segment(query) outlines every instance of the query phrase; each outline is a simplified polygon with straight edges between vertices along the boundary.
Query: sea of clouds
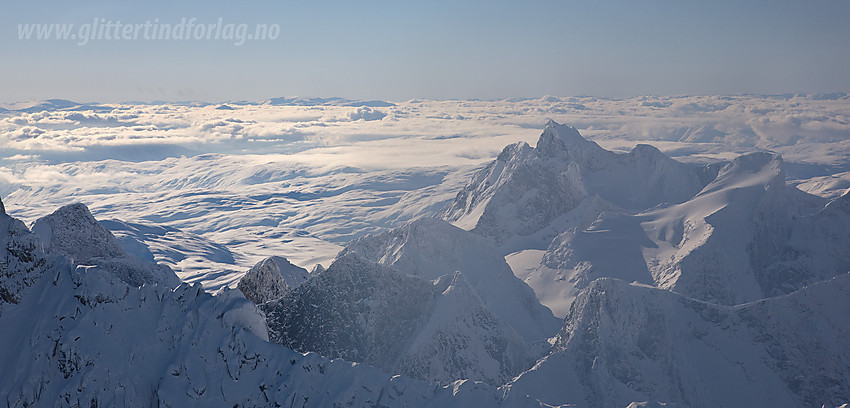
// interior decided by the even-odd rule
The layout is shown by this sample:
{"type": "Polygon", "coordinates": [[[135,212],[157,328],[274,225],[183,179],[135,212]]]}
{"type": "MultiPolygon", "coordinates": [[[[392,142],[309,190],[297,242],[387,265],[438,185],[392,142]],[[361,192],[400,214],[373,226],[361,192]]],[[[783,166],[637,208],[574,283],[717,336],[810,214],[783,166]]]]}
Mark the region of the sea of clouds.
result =
{"type": "Polygon", "coordinates": [[[750,150],[771,150],[784,155],[789,181],[808,192],[833,197],[850,187],[850,96],[841,93],[821,95],[635,97],[626,100],[588,97],[551,97],[486,101],[464,100],[357,101],[339,98],[277,98],[258,103],[84,104],[60,100],[0,107],[0,193],[9,213],[28,222],[71,202],[85,202],[98,219],[119,219],[140,226],[135,232],[115,231],[118,236],[146,243],[159,261],[171,265],[185,280],[202,282],[210,289],[232,284],[239,274],[266,255],[282,255],[305,267],[328,262],[351,238],[420,216],[434,214],[455,196],[474,170],[496,157],[505,145],[523,141],[533,145],[548,119],[575,126],[584,136],[613,151],[628,151],[638,143],[650,143],[678,160],[697,163],[727,160],[750,150]],[[168,231],[140,228],[159,225],[169,227],[168,231]]]}

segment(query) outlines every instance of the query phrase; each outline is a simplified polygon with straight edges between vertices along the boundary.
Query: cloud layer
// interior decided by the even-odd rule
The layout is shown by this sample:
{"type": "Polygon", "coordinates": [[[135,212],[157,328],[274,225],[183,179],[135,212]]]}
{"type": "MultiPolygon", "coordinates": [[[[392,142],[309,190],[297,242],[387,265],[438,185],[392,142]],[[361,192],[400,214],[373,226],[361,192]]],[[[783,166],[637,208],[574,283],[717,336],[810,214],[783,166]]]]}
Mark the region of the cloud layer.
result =
{"type": "Polygon", "coordinates": [[[804,189],[831,197],[846,189],[850,165],[850,99],[844,94],[828,96],[751,96],[647,97],[619,100],[583,97],[487,101],[409,101],[392,104],[373,100],[360,106],[349,100],[282,99],[274,103],[211,105],[90,105],[47,103],[35,108],[0,112],[0,194],[11,214],[30,221],[74,200],[86,203],[98,218],[115,218],[140,223],[163,224],[227,247],[235,254],[233,264],[207,263],[202,254],[170,259],[166,247],[154,253],[186,278],[201,281],[216,274],[232,279],[232,273],[221,270],[243,271],[264,256],[283,255],[306,267],[328,260],[350,238],[418,216],[432,214],[453,197],[475,168],[492,159],[508,144],[523,141],[534,144],[548,118],[572,125],[607,149],[627,151],[640,142],[650,142],[678,160],[697,162],[727,160],[745,151],[769,149],[784,154],[790,177],[804,189]]]}

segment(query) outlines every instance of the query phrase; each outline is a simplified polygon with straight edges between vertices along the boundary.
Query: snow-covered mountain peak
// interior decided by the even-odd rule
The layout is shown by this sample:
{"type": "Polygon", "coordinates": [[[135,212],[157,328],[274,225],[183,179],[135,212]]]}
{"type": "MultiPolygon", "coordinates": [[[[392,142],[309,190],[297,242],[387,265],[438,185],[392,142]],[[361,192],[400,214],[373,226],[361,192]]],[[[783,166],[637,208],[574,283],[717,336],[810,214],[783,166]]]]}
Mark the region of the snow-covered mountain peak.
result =
{"type": "Polygon", "coordinates": [[[308,277],[308,272],[304,269],[292,264],[285,257],[273,256],[264,259],[252,267],[239,281],[238,288],[247,298],[257,304],[261,304],[282,297],[285,293],[302,284],[308,277]]]}
{"type": "Polygon", "coordinates": [[[692,198],[715,176],[705,168],[680,163],[668,157],[656,148],[648,145],[639,145],[625,155],[605,150],[594,142],[582,138],[575,128],[550,121],[542,133],[535,149],[521,143],[507,146],[497,159],[474,175],[472,179],[443,214],[445,219],[464,229],[489,237],[512,252],[523,242],[530,242],[539,249],[546,246],[556,235],[570,228],[583,228],[587,226],[577,220],[595,219],[599,214],[595,211],[601,206],[581,204],[597,196],[606,203],[601,207],[616,208],[629,212],[638,212],[661,204],[680,203],[692,198]]]}
{"type": "MultiPolygon", "coordinates": [[[[495,385],[501,384],[530,367],[535,359],[543,355],[547,342],[527,343],[503,316],[493,310],[491,293],[486,300],[479,296],[483,286],[473,286],[462,272],[458,271],[430,280],[399,271],[392,267],[368,260],[356,253],[346,253],[337,258],[329,267],[279,299],[260,305],[267,315],[271,340],[303,352],[313,351],[325,356],[375,365],[389,371],[444,384],[463,379],[482,380],[495,385]]],[[[523,306],[514,302],[511,293],[499,292],[509,307],[516,309],[523,306]]],[[[530,320],[535,319],[523,310],[515,310],[514,315],[530,320]]]]}
{"type": "Polygon", "coordinates": [[[172,288],[181,282],[170,268],[147,260],[143,260],[126,252],[114,235],[97,221],[86,206],[80,202],[62,207],[50,214],[33,222],[32,230],[42,242],[46,253],[67,257],[75,265],[98,265],[112,272],[122,280],[133,286],[139,286],[146,283],[160,283],[172,288]]]}
{"type": "Polygon", "coordinates": [[[543,157],[564,156],[574,159],[583,158],[593,154],[603,154],[607,152],[594,142],[588,140],[581,136],[577,129],[567,125],[563,125],[551,120],[549,120],[537,142],[535,150],[543,157]]]}
{"type": "Polygon", "coordinates": [[[339,257],[355,253],[369,260],[392,266],[405,273],[431,280],[461,269],[473,280],[488,279],[484,276],[505,272],[503,259],[496,248],[484,238],[467,232],[442,220],[431,218],[421,218],[405,224],[395,229],[362,237],[354,241],[339,253],[339,257]]]}
{"type": "Polygon", "coordinates": [[[631,401],[669,401],[693,407],[779,406],[783,407],[836,406],[846,401],[847,357],[844,344],[849,336],[846,313],[833,311],[847,310],[850,275],[843,274],[837,278],[809,286],[791,294],[733,307],[699,301],[676,293],[608,278],[597,279],[582,290],[571,308],[551,353],[511,384],[512,391],[539,396],[542,402],[572,402],[578,406],[599,407],[626,406],[631,401]]]}
{"type": "Polygon", "coordinates": [[[496,160],[499,162],[508,162],[512,160],[516,160],[526,156],[536,150],[525,142],[521,141],[513,144],[508,145],[501,151],[496,160]]]}
{"type": "Polygon", "coordinates": [[[32,231],[37,234],[45,246],[45,251],[68,256],[73,262],[85,262],[96,257],[111,258],[120,257],[126,253],[121,245],[107,229],[99,224],[85,205],[81,203],[76,203],[61,207],[52,213],[37,220],[32,227],[32,231]]]}
{"type": "Polygon", "coordinates": [[[850,213],[840,210],[849,200],[843,196],[823,208],[824,201],[786,185],[783,159],[777,154],[758,152],[738,157],[719,169],[717,176],[692,198],[682,203],[657,207],[635,214],[604,213],[587,229],[565,232],[554,239],[542,257],[542,265],[537,270],[539,276],[546,276],[561,289],[549,291],[564,295],[560,306],[551,306],[557,300],[547,299],[547,304],[562,312],[574,294],[596,278],[610,277],[647,284],[713,303],[733,305],[792,292],[808,284],[823,280],[850,269],[850,255],[843,249],[850,240],[850,213]]]}
{"type": "Polygon", "coordinates": [[[650,161],[668,160],[672,160],[661,152],[658,148],[652,145],[646,144],[638,144],[628,153],[632,156],[634,156],[639,159],[650,161]]]}
{"type": "Polygon", "coordinates": [[[461,271],[457,271],[452,274],[448,274],[440,277],[434,281],[434,285],[437,291],[445,295],[450,293],[454,295],[476,300],[481,302],[477,294],[471,287],[461,271]]]}

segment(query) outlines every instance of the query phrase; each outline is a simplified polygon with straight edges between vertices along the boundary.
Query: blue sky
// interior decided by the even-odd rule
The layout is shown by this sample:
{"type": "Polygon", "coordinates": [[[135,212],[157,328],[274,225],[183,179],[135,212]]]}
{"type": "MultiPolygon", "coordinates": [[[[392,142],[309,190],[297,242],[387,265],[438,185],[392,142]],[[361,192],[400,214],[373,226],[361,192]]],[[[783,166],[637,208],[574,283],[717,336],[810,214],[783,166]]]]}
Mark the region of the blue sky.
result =
{"type": "Polygon", "coordinates": [[[384,1],[253,2],[172,1],[139,2],[24,2],[5,6],[0,21],[0,47],[6,56],[0,62],[0,103],[55,98],[105,102],[167,100],[259,100],[277,96],[340,96],[362,99],[406,100],[413,98],[488,98],[586,95],[624,97],[637,95],[774,93],[850,91],[850,2],[844,1],[515,1],[438,1],[418,2],[384,1]],[[208,25],[221,17],[227,24],[279,24],[282,30],[276,40],[246,41],[241,47],[225,40],[91,41],[82,47],[72,40],[18,40],[18,24],[71,23],[77,28],[97,18],[136,24],[155,20],[176,25],[184,16],[208,25]]]}

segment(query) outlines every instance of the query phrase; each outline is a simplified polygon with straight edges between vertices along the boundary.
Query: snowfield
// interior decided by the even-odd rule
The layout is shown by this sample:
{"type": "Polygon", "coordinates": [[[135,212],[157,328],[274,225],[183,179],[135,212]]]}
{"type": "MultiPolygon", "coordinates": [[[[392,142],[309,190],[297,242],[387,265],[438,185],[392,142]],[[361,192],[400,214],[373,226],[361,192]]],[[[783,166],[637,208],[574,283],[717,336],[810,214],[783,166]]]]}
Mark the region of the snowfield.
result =
{"type": "Polygon", "coordinates": [[[0,377],[0,395],[8,406],[420,406],[737,407],[742,406],[837,407],[850,401],[850,187],[850,96],[816,95],[641,97],[621,100],[585,97],[484,101],[357,101],[339,98],[275,98],[261,103],[100,105],[54,100],[0,110],[0,359],[8,369],[0,377]]]}

